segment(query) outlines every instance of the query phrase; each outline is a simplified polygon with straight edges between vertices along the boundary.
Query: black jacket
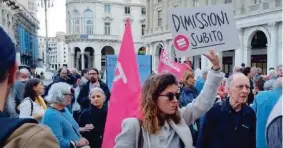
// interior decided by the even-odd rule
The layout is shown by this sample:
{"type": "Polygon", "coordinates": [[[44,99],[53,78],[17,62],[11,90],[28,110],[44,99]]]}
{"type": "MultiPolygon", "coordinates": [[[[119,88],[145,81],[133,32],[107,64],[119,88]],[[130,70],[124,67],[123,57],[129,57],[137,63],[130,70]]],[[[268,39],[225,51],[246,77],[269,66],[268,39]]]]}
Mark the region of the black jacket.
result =
{"type": "Polygon", "coordinates": [[[256,138],[255,140],[256,132],[256,116],[254,110],[249,106],[243,104],[242,110],[238,112],[235,112],[230,105],[229,98],[223,102],[215,104],[211,110],[207,112],[203,119],[199,135],[198,143],[197,148],[256,148],[256,138]]]}
{"type": "Polygon", "coordinates": [[[106,104],[102,107],[104,108],[99,109],[92,105],[87,109],[83,111],[80,117],[79,122],[79,126],[81,127],[85,127],[86,124],[93,124],[94,128],[92,131],[82,133],[82,136],[86,138],[89,142],[90,148],[101,148],[105,125],[106,121],[107,113],[107,106],[106,104]]]}
{"type": "MultiPolygon", "coordinates": [[[[80,88],[80,92],[78,96],[77,100],[80,105],[82,109],[86,109],[89,108],[90,102],[89,98],[88,97],[90,91],[89,89],[90,81],[87,82],[87,83],[80,88]]],[[[108,87],[105,83],[100,80],[99,79],[100,88],[103,90],[106,97],[105,103],[109,103],[108,102],[110,98],[110,91],[108,87]]]]}

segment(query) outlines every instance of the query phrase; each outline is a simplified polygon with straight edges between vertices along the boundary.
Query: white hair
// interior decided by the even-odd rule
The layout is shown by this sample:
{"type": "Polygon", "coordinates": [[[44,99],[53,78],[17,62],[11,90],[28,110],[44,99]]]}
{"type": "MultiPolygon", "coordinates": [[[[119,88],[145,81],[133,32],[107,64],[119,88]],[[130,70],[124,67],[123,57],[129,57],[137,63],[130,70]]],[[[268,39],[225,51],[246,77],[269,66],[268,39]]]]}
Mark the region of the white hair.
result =
{"type": "Polygon", "coordinates": [[[21,74],[23,73],[27,73],[26,74],[30,75],[30,73],[28,69],[24,68],[23,68],[19,70],[21,74]]]}
{"type": "Polygon", "coordinates": [[[233,73],[241,72],[241,67],[235,66],[233,69],[233,73]]]}
{"type": "Polygon", "coordinates": [[[68,84],[63,82],[58,82],[60,83],[54,83],[49,90],[48,94],[45,98],[47,102],[52,103],[64,104],[65,100],[65,94],[69,93],[71,90],[71,85],[68,84]]]}
{"type": "Polygon", "coordinates": [[[282,88],[282,77],[278,78],[277,78],[273,86],[273,88],[282,88]]]}
{"type": "Polygon", "coordinates": [[[91,89],[89,95],[90,97],[93,93],[97,92],[102,94],[105,100],[105,94],[103,90],[99,87],[94,87],[96,88],[91,89]]]}

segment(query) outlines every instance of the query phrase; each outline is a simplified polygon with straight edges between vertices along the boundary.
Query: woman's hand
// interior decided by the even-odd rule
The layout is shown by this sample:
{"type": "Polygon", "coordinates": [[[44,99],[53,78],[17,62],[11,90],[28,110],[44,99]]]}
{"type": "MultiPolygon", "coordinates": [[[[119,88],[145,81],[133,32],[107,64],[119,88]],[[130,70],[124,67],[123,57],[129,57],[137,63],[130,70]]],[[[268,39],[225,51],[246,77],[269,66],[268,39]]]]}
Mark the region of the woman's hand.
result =
{"type": "Polygon", "coordinates": [[[216,54],[214,50],[210,50],[208,53],[204,54],[203,55],[209,59],[213,66],[212,68],[215,70],[217,70],[221,68],[219,56],[216,54]]]}
{"type": "Polygon", "coordinates": [[[76,142],[76,147],[79,147],[88,146],[89,144],[88,140],[82,137],[81,138],[80,140],[76,142]]]}
{"type": "Polygon", "coordinates": [[[86,124],[84,128],[86,132],[87,131],[90,131],[94,129],[94,128],[93,124],[86,124]]]}
{"type": "Polygon", "coordinates": [[[88,132],[94,129],[94,126],[91,124],[86,124],[85,127],[80,127],[80,132],[88,132]]]}

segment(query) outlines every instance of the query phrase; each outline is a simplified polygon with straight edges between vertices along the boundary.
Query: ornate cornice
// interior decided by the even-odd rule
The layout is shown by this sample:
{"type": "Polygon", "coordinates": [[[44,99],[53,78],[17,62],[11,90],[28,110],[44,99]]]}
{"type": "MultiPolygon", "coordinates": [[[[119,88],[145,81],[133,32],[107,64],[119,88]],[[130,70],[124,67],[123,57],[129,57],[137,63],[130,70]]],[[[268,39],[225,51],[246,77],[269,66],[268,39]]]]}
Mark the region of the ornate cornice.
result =
{"type": "Polygon", "coordinates": [[[104,16],[101,18],[105,21],[103,22],[111,22],[113,20],[112,16],[108,15],[104,16]]]}

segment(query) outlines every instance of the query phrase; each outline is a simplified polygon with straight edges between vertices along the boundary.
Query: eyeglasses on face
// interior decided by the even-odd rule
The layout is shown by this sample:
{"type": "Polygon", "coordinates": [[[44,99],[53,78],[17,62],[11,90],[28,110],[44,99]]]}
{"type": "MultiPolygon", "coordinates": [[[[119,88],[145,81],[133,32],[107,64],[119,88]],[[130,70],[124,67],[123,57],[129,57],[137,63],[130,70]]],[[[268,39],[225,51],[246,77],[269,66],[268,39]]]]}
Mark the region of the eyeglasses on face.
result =
{"type": "Polygon", "coordinates": [[[237,90],[238,89],[242,89],[241,90],[245,87],[246,89],[250,89],[250,86],[248,85],[236,85],[237,90]]]}
{"type": "Polygon", "coordinates": [[[67,93],[63,95],[67,96],[73,96],[73,94],[71,93],[67,93]]]}
{"type": "Polygon", "coordinates": [[[99,95],[95,95],[91,97],[95,98],[101,98],[103,96],[99,95]]]}
{"type": "Polygon", "coordinates": [[[175,100],[174,99],[174,98],[178,99],[177,94],[175,93],[170,92],[164,95],[158,95],[161,96],[168,97],[169,101],[175,100]]]}

